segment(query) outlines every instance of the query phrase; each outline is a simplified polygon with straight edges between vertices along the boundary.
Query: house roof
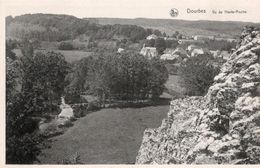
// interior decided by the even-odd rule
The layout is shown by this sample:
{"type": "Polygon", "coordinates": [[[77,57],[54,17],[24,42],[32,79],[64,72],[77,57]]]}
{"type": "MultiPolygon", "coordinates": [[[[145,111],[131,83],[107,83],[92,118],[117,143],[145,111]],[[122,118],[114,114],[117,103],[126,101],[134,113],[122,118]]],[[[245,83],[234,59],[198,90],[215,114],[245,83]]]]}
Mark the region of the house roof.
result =
{"type": "Polygon", "coordinates": [[[150,35],[146,37],[148,38],[146,38],[147,40],[156,39],[158,38],[157,35],[153,34],[150,35]]]}

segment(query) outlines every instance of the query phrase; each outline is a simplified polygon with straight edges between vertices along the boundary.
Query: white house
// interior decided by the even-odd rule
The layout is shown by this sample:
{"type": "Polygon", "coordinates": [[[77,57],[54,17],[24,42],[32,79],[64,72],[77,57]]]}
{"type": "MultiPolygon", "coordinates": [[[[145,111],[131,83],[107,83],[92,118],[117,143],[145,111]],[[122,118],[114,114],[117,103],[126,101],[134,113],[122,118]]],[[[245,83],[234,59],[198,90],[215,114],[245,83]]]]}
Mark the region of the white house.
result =
{"type": "Polygon", "coordinates": [[[189,52],[190,52],[194,49],[198,49],[199,47],[195,45],[192,44],[188,46],[186,50],[189,52]]]}
{"type": "Polygon", "coordinates": [[[145,43],[144,45],[140,52],[141,55],[146,56],[150,58],[158,56],[158,53],[155,47],[145,47],[145,43]]]}
{"type": "Polygon", "coordinates": [[[215,36],[211,36],[201,35],[195,35],[194,38],[194,40],[214,40],[215,38],[215,36]]]}
{"type": "Polygon", "coordinates": [[[158,36],[154,34],[149,35],[146,39],[149,40],[154,39],[154,40],[158,39],[158,36]]]}
{"type": "Polygon", "coordinates": [[[160,59],[164,60],[168,60],[173,61],[180,62],[184,59],[188,57],[188,55],[186,51],[182,48],[176,48],[175,50],[171,49],[167,49],[165,50],[163,55],[161,55],[160,59]]]}
{"type": "Polygon", "coordinates": [[[192,58],[194,56],[195,56],[203,54],[210,54],[210,51],[207,49],[200,48],[198,49],[193,49],[191,53],[192,58]]]}

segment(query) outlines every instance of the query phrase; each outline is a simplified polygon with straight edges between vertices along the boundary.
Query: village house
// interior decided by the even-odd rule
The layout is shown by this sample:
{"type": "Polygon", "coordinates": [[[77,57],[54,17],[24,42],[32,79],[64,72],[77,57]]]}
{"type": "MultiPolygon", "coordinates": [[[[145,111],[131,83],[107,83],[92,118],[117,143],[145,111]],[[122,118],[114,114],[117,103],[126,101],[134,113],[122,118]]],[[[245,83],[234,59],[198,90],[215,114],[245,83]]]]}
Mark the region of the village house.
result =
{"type": "Polygon", "coordinates": [[[143,46],[143,47],[140,52],[141,55],[146,56],[149,58],[156,57],[158,56],[158,53],[155,47],[145,47],[145,43],[143,46]]]}
{"type": "Polygon", "coordinates": [[[189,52],[193,51],[191,50],[198,48],[196,49],[201,48],[193,44],[192,44],[188,46],[186,50],[189,52]]]}
{"type": "Polygon", "coordinates": [[[167,41],[174,40],[178,40],[176,38],[172,37],[164,37],[164,40],[169,40],[167,41]]]}
{"type": "Polygon", "coordinates": [[[199,40],[214,40],[215,38],[215,36],[211,36],[201,35],[195,35],[194,38],[194,40],[198,41],[199,40]]]}
{"type": "Polygon", "coordinates": [[[152,34],[146,37],[148,38],[145,39],[149,40],[154,39],[154,40],[158,39],[158,36],[154,34],[152,34]]]}
{"type": "Polygon", "coordinates": [[[186,51],[182,48],[176,48],[175,50],[173,49],[167,49],[165,50],[163,55],[161,55],[160,59],[165,60],[177,62],[181,62],[184,59],[188,57],[188,55],[186,51]]]}
{"type": "Polygon", "coordinates": [[[216,58],[220,56],[221,51],[219,50],[210,50],[210,52],[213,56],[214,57],[216,58]]]}
{"type": "Polygon", "coordinates": [[[200,49],[195,48],[197,49],[193,49],[191,53],[191,55],[192,57],[203,54],[211,54],[209,50],[204,48],[198,48],[200,49]]]}

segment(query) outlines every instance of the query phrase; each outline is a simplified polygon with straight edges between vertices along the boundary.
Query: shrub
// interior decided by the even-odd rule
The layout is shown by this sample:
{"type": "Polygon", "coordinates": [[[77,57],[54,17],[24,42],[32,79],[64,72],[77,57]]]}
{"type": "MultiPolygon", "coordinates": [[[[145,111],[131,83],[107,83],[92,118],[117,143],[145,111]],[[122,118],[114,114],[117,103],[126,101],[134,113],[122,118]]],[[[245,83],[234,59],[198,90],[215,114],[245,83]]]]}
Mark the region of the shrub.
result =
{"type": "Polygon", "coordinates": [[[38,135],[34,134],[26,134],[22,136],[19,136],[21,137],[15,136],[7,137],[6,144],[6,163],[9,164],[29,164],[33,163],[33,161],[37,160],[37,156],[40,152],[40,150],[38,146],[41,141],[42,141],[38,135]]]}
{"type": "Polygon", "coordinates": [[[74,48],[72,44],[68,42],[61,42],[58,47],[58,49],[63,50],[73,50],[74,48]]]}
{"type": "Polygon", "coordinates": [[[75,104],[71,105],[71,106],[73,110],[74,116],[77,118],[83,117],[87,111],[88,107],[88,104],[86,103],[82,104],[75,104]]]}
{"type": "Polygon", "coordinates": [[[65,87],[65,102],[69,104],[78,103],[80,103],[81,99],[80,95],[80,91],[76,88],[67,87],[66,89],[65,87]]]}
{"type": "Polygon", "coordinates": [[[219,66],[213,66],[214,60],[213,56],[205,54],[206,55],[197,55],[199,56],[189,58],[188,60],[182,63],[181,64],[179,68],[178,73],[181,78],[180,83],[186,90],[186,94],[194,96],[195,95],[204,95],[207,91],[214,81],[214,77],[219,73],[219,66]]]}
{"type": "Polygon", "coordinates": [[[93,101],[88,103],[88,108],[87,109],[88,111],[92,111],[99,110],[100,109],[100,105],[99,101],[93,101]]]}

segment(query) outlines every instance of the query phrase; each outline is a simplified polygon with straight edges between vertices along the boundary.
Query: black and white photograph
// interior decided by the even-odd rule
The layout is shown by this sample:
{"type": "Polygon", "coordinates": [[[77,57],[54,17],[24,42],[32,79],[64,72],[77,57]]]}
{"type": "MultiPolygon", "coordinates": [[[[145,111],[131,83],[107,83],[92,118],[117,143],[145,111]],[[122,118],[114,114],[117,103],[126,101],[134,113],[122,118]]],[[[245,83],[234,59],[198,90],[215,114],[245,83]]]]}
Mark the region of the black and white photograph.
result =
{"type": "Polygon", "coordinates": [[[260,0],[105,0],[0,0],[1,30],[1,98],[1,150],[3,166],[40,165],[104,165],[140,165],[242,165],[259,166],[260,160],[260,0]]]}

